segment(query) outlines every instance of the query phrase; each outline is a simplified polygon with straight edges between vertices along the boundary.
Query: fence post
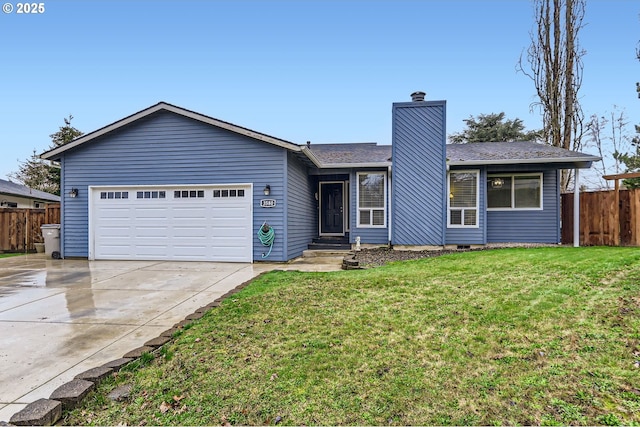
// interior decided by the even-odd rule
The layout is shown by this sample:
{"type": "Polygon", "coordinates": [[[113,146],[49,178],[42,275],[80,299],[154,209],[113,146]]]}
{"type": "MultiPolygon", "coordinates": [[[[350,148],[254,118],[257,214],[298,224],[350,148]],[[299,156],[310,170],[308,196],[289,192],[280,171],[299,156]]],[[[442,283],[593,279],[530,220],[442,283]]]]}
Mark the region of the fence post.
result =
{"type": "Polygon", "coordinates": [[[30,211],[29,209],[24,213],[26,213],[25,218],[25,228],[24,249],[24,253],[28,253],[29,245],[29,239],[31,232],[29,221],[30,217],[30,211]]]}

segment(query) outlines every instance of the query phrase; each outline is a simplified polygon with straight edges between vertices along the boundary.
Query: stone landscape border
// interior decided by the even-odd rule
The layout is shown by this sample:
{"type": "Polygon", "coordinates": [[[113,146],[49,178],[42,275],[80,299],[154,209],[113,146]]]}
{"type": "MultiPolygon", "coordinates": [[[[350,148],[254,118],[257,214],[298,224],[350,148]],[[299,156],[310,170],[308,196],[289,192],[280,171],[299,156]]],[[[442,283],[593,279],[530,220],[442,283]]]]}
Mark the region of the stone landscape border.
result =
{"type": "Polygon", "coordinates": [[[241,284],[219,297],[209,304],[201,307],[171,328],[163,332],[159,336],[148,341],[142,346],[128,352],[121,358],[113,360],[95,368],[90,369],[75,376],[75,378],[55,389],[48,399],[42,398],[31,403],[11,417],[8,425],[25,426],[48,426],[56,424],[62,417],[64,412],[72,410],[78,406],[90,391],[94,389],[101,381],[128,364],[137,360],[144,354],[153,352],[169,342],[172,341],[175,333],[185,328],[185,326],[201,318],[210,310],[219,306],[223,300],[239,292],[264,273],[257,276],[241,284]]]}

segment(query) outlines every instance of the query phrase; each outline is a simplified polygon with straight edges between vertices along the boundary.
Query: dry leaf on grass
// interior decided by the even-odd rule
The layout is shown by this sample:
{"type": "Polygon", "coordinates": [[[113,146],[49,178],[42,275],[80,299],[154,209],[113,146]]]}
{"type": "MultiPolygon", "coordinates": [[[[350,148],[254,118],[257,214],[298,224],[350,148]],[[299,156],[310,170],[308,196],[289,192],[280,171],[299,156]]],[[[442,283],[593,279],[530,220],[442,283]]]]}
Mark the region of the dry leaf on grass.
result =
{"type": "Polygon", "coordinates": [[[162,414],[166,413],[170,408],[171,410],[171,405],[163,401],[160,406],[159,409],[162,414]]]}

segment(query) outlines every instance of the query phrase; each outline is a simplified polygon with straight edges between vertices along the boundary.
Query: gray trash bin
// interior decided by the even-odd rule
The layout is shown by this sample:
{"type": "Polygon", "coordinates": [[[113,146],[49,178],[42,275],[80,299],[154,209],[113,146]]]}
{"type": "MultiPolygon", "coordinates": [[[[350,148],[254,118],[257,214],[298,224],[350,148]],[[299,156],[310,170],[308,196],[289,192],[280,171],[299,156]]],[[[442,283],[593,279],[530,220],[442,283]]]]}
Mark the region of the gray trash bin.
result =
{"type": "Polygon", "coordinates": [[[43,224],[41,227],[42,234],[44,238],[45,248],[45,254],[55,259],[61,259],[60,248],[60,224],[43,224]]]}

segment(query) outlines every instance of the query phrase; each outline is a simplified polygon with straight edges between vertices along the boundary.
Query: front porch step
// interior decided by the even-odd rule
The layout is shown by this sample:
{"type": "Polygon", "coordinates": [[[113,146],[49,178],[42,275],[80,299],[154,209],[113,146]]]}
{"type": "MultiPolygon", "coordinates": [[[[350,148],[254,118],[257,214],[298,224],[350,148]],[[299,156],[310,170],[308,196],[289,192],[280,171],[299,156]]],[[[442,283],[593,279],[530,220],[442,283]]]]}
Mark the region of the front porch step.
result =
{"type": "Polygon", "coordinates": [[[326,236],[313,238],[312,242],[315,243],[349,243],[349,236],[347,235],[345,236],[326,236]]]}
{"type": "Polygon", "coordinates": [[[349,235],[343,236],[326,236],[318,237],[314,238],[310,244],[308,245],[308,249],[313,250],[334,250],[338,251],[347,250],[351,250],[351,245],[349,242],[349,235]]]}
{"type": "Polygon", "coordinates": [[[343,258],[351,253],[350,249],[346,250],[344,249],[340,250],[330,249],[309,249],[304,251],[303,252],[302,257],[307,258],[343,258]]]}
{"type": "Polygon", "coordinates": [[[347,251],[351,250],[351,244],[347,243],[340,243],[318,242],[314,242],[308,245],[308,249],[313,250],[319,250],[342,251],[347,251]]]}

